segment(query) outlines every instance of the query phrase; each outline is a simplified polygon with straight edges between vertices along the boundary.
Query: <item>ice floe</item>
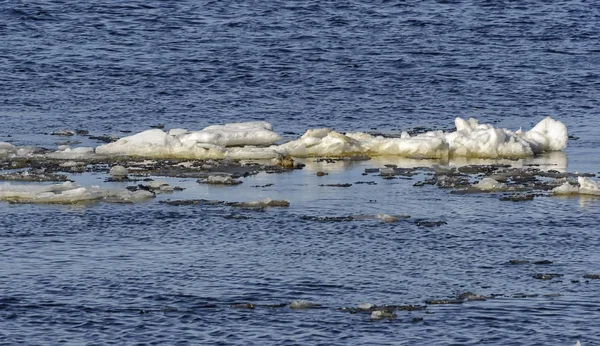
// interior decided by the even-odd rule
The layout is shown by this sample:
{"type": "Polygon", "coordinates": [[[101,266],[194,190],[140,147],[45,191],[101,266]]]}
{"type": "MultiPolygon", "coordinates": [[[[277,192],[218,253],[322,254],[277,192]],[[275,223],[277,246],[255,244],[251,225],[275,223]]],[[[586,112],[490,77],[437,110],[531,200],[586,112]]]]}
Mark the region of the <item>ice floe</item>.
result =
{"type": "Polygon", "coordinates": [[[270,145],[281,138],[272,129],[272,125],[266,122],[247,122],[221,125],[212,125],[200,131],[189,131],[182,129],[176,129],[166,132],[159,129],[148,130],[134,135],[122,138],[115,142],[102,145],[96,148],[96,153],[103,155],[131,155],[151,157],[174,157],[203,159],[214,158],[244,158],[269,159],[277,157],[278,153],[271,149],[255,147],[260,146],[270,145]],[[234,146],[244,146],[240,148],[227,149],[234,146]]]}
{"type": "Polygon", "coordinates": [[[133,192],[125,190],[115,190],[103,189],[97,186],[87,187],[80,186],[68,181],[60,184],[44,185],[20,184],[6,184],[0,185],[0,200],[16,203],[66,204],[71,204],[103,200],[108,202],[127,203],[133,203],[148,199],[153,198],[154,194],[148,191],[138,190],[133,192]]]}
{"type": "Polygon", "coordinates": [[[485,191],[489,191],[502,190],[507,188],[506,184],[500,182],[494,179],[489,177],[486,177],[477,183],[473,185],[473,188],[485,191]]]}
{"type": "Polygon", "coordinates": [[[0,142],[0,155],[6,155],[15,151],[16,149],[17,148],[13,145],[9,143],[5,142],[0,142]]]}
{"type": "Polygon", "coordinates": [[[413,158],[427,158],[436,159],[452,157],[495,158],[514,158],[529,157],[540,153],[565,149],[568,139],[566,125],[547,116],[529,131],[513,131],[479,123],[476,119],[455,118],[456,132],[431,131],[413,136],[403,132],[399,138],[390,138],[359,132],[343,134],[326,128],[308,130],[298,139],[278,145],[272,145],[281,138],[273,131],[271,124],[264,122],[251,122],[209,126],[200,131],[188,131],[184,129],[175,129],[165,132],[159,129],[149,130],[97,147],[95,153],[103,155],[129,155],[153,157],[171,157],[205,159],[212,158],[251,159],[270,159],[283,156],[302,157],[335,157],[357,155],[369,155],[373,156],[392,155],[413,158]]]}
{"type": "Polygon", "coordinates": [[[567,182],[553,189],[551,193],[558,195],[567,195],[574,194],[589,195],[593,195],[600,196],[600,184],[597,182],[589,178],[580,176],[578,179],[579,186],[573,185],[567,182]]]}

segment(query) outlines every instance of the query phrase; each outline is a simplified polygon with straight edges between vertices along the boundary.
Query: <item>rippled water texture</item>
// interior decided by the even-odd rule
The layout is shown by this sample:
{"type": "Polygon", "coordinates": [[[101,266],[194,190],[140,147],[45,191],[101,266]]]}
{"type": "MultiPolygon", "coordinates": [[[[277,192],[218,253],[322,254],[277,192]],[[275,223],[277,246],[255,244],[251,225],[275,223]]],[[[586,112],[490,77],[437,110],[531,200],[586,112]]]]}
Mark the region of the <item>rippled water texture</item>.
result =
{"type": "MultiPolygon", "coordinates": [[[[389,180],[375,175],[363,176],[364,169],[400,162],[382,160],[351,163],[309,163],[305,169],[282,174],[258,174],[233,187],[207,187],[188,180],[170,179],[187,190],[139,204],[66,206],[0,204],[0,344],[92,344],[377,345],[416,344],[574,345],[578,338],[584,346],[600,343],[598,290],[600,281],[582,277],[587,274],[600,274],[599,238],[600,199],[539,196],[528,202],[500,201],[495,194],[456,194],[431,186],[413,187],[426,176],[389,180]],[[350,313],[339,309],[367,302],[374,304],[421,305],[429,299],[448,299],[466,291],[497,298],[446,305],[428,305],[424,311],[397,311],[396,319],[372,321],[368,313],[350,313]],[[289,199],[291,206],[260,211],[238,210],[220,205],[170,206],[157,200],[195,198],[243,201],[266,198],[289,199]],[[394,223],[338,218],[379,213],[411,216],[394,223]],[[301,299],[321,304],[321,308],[300,310],[278,305],[301,299]],[[534,274],[563,274],[551,280],[536,280],[534,274]],[[234,303],[254,303],[255,309],[231,308],[234,303]],[[318,186],[352,182],[352,187],[318,186]],[[330,174],[317,178],[319,169],[330,174]]],[[[527,128],[549,114],[565,123],[573,136],[563,157],[542,168],[598,173],[600,165],[600,134],[597,128],[600,92],[600,8],[592,1],[478,1],[474,2],[358,1],[128,1],[99,1],[0,1],[0,141],[54,148],[58,138],[48,133],[61,129],[86,129],[92,134],[121,136],[157,125],[198,129],[211,124],[251,120],[269,120],[278,133],[295,137],[309,128],[327,126],[339,130],[396,132],[413,127],[451,128],[454,116],[473,117],[502,127],[527,128]]],[[[106,175],[88,174],[72,178],[87,183],[102,182],[106,175]]]]}

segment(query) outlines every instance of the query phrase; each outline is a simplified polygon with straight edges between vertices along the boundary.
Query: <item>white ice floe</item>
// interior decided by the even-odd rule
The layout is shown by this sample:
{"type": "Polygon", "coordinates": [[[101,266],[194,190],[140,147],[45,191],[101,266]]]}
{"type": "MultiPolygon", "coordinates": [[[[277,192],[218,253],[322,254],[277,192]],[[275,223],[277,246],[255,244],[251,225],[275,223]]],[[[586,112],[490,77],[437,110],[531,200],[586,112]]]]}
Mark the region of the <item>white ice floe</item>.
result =
{"type": "Polygon", "coordinates": [[[0,142],[0,155],[6,155],[12,153],[16,151],[16,147],[13,145],[9,143],[5,142],[0,142]]]}
{"type": "Polygon", "coordinates": [[[380,310],[374,310],[376,311],[372,311],[370,316],[372,320],[391,319],[395,318],[396,316],[396,314],[390,311],[380,310]]]}
{"type": "Polygon", "coordinates": [[[128,177],[129,172],[127,168],[123,166],[117,165],[110,168],[109,174],[112,178],[117,179],[123,179],[128,177]]]}
{"type": "Polygon", "coordinates": [[[560,195],[580,194],[585,195],[593,195],[600,196],[600,184],[592,179],[585,177],[578,177],[579,187],[566,182],[560,186],[557,187],[552,190],[553,194],[560,195]]]}
{"type": "Polygon", "coordinates": [[[224,147],[252,145],[259,146],[270,145],[279,140],[280,138],[276,133],[272,131],[272,124],[262,121],[255,122],[233,123],[222,125],[215,125],[209,126],[200,131],[196,131],[182,134],[178,136],[182,143],[208,143],[218,145],[224,147]]]}
{"type": "Polygon", "coordinates": [[[143,190],[139,190],[132,192],[125,190],[113,190],[103,189],[96,186],[88,187],[84,187],[68,182],[63,183],[48,185],[18,184],[6,184],[0,185],[0,199],[11,202],[26,203],[59,204],[72,204],[93,201],[103,200],[109,202],[132,203],[148,199],[154,197],[153,193],[143,190]]]}
{"type": "Polygon", "coordinates": [[[387,138],[359,132],[343,134],[326,128],[308,130],[301,138],[279,145],[271,145],[281,138],[272,129],[271,124],[264,122],[252,122],[210,126],[200,131],[189,131],[182,129],[174,129],[167,133],[158,129],[145,131],[96,148],[96,153],[106,155],[131,155],[153,157],[172,157],[206,159],[212,158],[253,159],[269,159],[284,155],[299,157],[315,157],[365,155],[377,156],[384,155],[393,155],[412,158],[427,158],[436,159],[452,157],[494,158],[513,158],[528,157],[548,151],[562,150],[567,145],[567,130],[564,124],[547,116],[529,131],[513,131],[479,123],[476,119],[468,119],[456,118],[455,123],[457,130],[453,132],[431,131],[411,137],[408,133],[403,132],[400,138],[387,138]]]}
{"type": "Polygon", "coordinates": [[[293,156],[344,156],[356,154],[381,155],[396,155],[405,157],[424,158],[465,157],[496,158],[503,158],[526,157],[547,151],[560,150],[566,147],[567,137],[565,124],[548,117],[535,126],[532,130],[525,132],[520,131],[515,132],[505,129],[499,129],[487,124],[479,124],[476,119],[465,120],[461,118],[456,118],[455,123],[457,131],[448,133],[440,131],[431,131],[411,137],[407,133],[403,133],[401,138],[385,138],[381,136],[374,136],[364,133],[348,133],[344,135],[328,129],[309,130],[299,139],[279,146],[279,152],[283,149],[293,156]]]}
{"type": "Polygon", "coordinates": [[[96,153],[104,155],[131,155],[151,157],[180,157],[204,159],[213,158],[272,158],[277,156],[276,151],[254,146],[270,145],[281,138],[272,129],[271,123],[263,122],[248,122],[240,123],[210,126],[200,131],[189,131],[182,129],[174,129],[167,133],[159,129],[148,130],[131,136],[125,137],[115,142],[102,145],[96,148],[96,153]],[[240,148],[227,148],[234,146],[244,146],[240,148]]]}
{"type": "Polygon", "coordinates": [[[474,188],[485,191],[490,191],[501,190],[506,188],[506,184],[499,182],[496,180],[492,178],[486,177],[477,183],[473,185],[473,189],[474,188]]]}

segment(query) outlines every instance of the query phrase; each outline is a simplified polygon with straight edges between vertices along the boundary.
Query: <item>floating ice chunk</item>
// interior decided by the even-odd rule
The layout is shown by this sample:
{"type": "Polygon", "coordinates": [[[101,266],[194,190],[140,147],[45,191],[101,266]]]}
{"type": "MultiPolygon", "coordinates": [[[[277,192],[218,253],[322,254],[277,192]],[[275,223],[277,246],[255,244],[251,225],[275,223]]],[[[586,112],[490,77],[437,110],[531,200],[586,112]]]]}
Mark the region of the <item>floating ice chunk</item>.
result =
{"type": "Polygon", "coordinates": [[[117,165],[112,167],[111,168],[109,172],[109,173],[112,178],[119,179],[124,179],[128,177],[129,171],[123,166],[117,165]]]}
{"type": "Polygon", "coordinates": [[[0,142],[0,156],[5,156],[17,154],[15,155],[20,156],[24,156],[29,154],[34,151],[33,149],[29,148],[20,148],[13,145],[7,142],[0,142]]]}
{"type": "Polygon", "coordinates": [[[491,178],[487,177],[485,178],[484,178],[476,184],[473,185],[474,188],[486,191],[491,191],[505,189],[507,184],[501,183],[491,178]]]}
{"type": "Polygon", "coordinates": [[[375,305],[370,303],[361,303],[358,305],[358,309],[361,310],[368,310],[374,307],[375,307],[375,305]]]}
{"type": "Polygon", "coordinates": [[[571,183],[566,182],[560,186],[557,187],[552,190],[552,194],[563,195],[576,194],[589,195],[593,195],[600,196],[600,184],[587,177],[578,177],[579,187],[569,184],[571,183]]]}
{"type": "Polygon", "coordinates": [[[237,185],[242,183],[242,181],[235,179],[231,176],[216,175],[212,175],[204,179],[199,179],[197,182],[199,183],[217,185],[237,185]]]}
{"type": "Polygon", "coordinates": [[[582,194],[596,195],[600,195],[600,184],[587,177],[578,177],[578,181],[580,185],[579,189],[579,193],[582,194]]]}
{"type": "Polygon", "coordinates": [[[215,125],[209,126],[200,131],[191,132],[187,134],[178,135],[179,140],[183,143],[189,142],[200,143],[209,143],[225,147],[234,146],[253,145],[257,146],[266,145],[270,145],[281,139],[277,134],[272,131],[272,124],[262,121],[255,122],[233,123],[222,125],[215,125]]]}
{"type": "Polygon", "coordinates": [[[558,195],[563,195],[578,194],[579,192],[579,187],[570,184],[570,183],[566,182],[561,185],[553,189],[552,188],[552,193],[558,195]]]}
{"type": "Polygon", "coordinates": [[[18,199],[26,199],[33,198],[38,195],[44,193],[49,192],[58,193],[67,190],[75,188],[75,186],[70,182],[65,182],[60,184],[44,185],[32,185],[28,184],[24,185],[15,185],[6,183],[0,186],[0,199],[9,199],[13,198],[18,199]]]}
{"type": "Polygon", "coordinates": [[[380,310],[374,310],[376,311],[372,311],[371,316],[370,314],[371,319],[375,320],[388,319],[392,319],[396,317],[396,314],[390,311],[380,310]]]}
{"type": "Polygon", "coordinates": [[[265,198],[267,199],[257,201],[241,202],[233,202],[226,204],[234,207],[247,208],[256,208],[277,207],[289,207],[290,204],[289,201],[283,200],[274,200],[269,198],[265,198]]]}
{"type": "Polygon", "coordinates": [[[86,159],[92,157],[94,154],[94,148],[90,147],[85,147],[71,148],[67,146],[59,146],[59,150],[48,154],[45,156],[49,158],[60,159],[66,159],[70,160],[77,159],[86,159]]]}
{"type": "Polygon", "coordinates": [[[88,187],[81,187],[70,182],[66,182],[61,184],[43,185],[16,185],[8,184],[0,185],[0,200],[19,203],[35,203],[58,204],[70,204],[103,200],[109,202],[123,202],[127,203],[136,202],[154,197],[154,194],[147,191],[139,191],[131,192],[126,190],[122,191],[115,191],[106,189],[102,189],[96,186],[88,187]]]}
{"type": "Polygon", "coordinates": [[[404,133],[398,138],[387,138],[359,132],[343,134],[326,128],[308,130],[301,138],[279,145],[270,145],[281,138],[272,129],[271,124],[264,122],[252,122],[210,126],[200,131],[189,132],[183,129],[175,129],[166,133],[158,129],[149,130],[96,148],[96,153],[107,155],[131,155],[151,157],[172,157],[206,159],[221,159],[225,158],[240,159],[269,159],[287,155],[298,157],[313,157],[367,155],[375,156],[384,155],[393,155],[414,158],[438,158],[457,157],[502,158],[529,157],[542,152],[563,149],[567,142],[567,132],[564,124],[548,117],[526,132],[495,128],[491,125],[478,123],[476,119],[455,118],[457,131],[448,133],[440,131],[432,131],[414,136],[404,133]]]}
{"type": "Polygon", "coordinates": [[[388,222],[389,223],[398,221],[398,217],[393,216],[388,214],[383,213],[379,213],[374,216],[378,219],[379,219],[384,222],[388,222]]]}
{"type": "Polygon", "coordinates": [[[201,131],[190,132],[182,129],[175,129],[166,133],[159,129],[148,130],[134,135],[122,138],[115,142],[102,145],[96,148],[96,153],[104,155],[126,155],[152,157],[174,157],[204,159],[218,159],[229,158],[240,159],[244,158],[257,159],[268,159],[276,157],[280,154],[275,149],[252,147],[258,145],[269,145],[281,138],[273,132],[270,124],[265,122],[250,122],[244,123],[209,126],[201,131]],[[226,149],[227,146],[239,146],[245,147],[226,149]]]}
{"type": "Polygon", "coordinates": [[[348,155],[364,153],[365,149],[361,144],[360,140],[355,139],[337,132],[326,129],[317,129],[313,130],[308,130],[300,139],[280,145],[279,149],[288,153],[289,155],[298,157],[321,156],[348,156],[348,155]]]}
{"type": "Polygon", "coordinates": [[[135,203],[143,201],[154,198],[156,196],[152,192],[144,190],[138,190],[131,192],[126,190],[124,191],[114,191],[107,193],[107,195],[102,199],[107,202],[118,203],[135,203]]]}
{"type": "Polygon", "coordinates": [[[134,135],[122,138],[114,142],[101,145],[96,148],[96,153],[103,155],[133,155],[153,157],[167,157],[172,156],[174,149],[180,146],[179,140],[159,129],[151,129],[134,135]]]}
{"type": "Polygon", "coordinates": [[[97,189],[92,188],[88,189],[75,185],[70,182],[66,182],[61,184],[45,185],[17,185],[5,184],[0,187],[0,200],[6,200],[11,202],[32,203],[74,203],[92,200],[104,197],[104,193],[97,189]]]}
{"type": "Polygon", "coordinates": [[[460,118],[455,118],[455,124],[457,131],[446,134],[445,138],[449,145],[450,156],[491,158],[510,157],[520,157],[533,156],[534,152],[528,142],[517,135],[516,133],[506,129],[497,129],[487,124],[479,124],[477,120],[472,118],[468,120],[460,118]]]}
{"type": "Polygon", "coordinates": [[[0,155],[5,155],[9,153],[14,152],[16,149],[17,148],[13,145],[9,143],[5,142],[0,142],[0,155]]]}
{"type": "Polygon", "coordinates": [[[302,309],[317,308],[321,306],[320,304],[314,303],[304,300],[295,300],[297,301],[293,301],[288,305],[292,309],[302,309]]]}
{"type": "Polygon", "coordinates": [[[534,146],[534,152],[555,151],[562,150],[567,146],[568,136],[566,127],[562,122],[555,120],[550,117],[546,117],[530,130],[525,133],[523,137],[534,146]]]}

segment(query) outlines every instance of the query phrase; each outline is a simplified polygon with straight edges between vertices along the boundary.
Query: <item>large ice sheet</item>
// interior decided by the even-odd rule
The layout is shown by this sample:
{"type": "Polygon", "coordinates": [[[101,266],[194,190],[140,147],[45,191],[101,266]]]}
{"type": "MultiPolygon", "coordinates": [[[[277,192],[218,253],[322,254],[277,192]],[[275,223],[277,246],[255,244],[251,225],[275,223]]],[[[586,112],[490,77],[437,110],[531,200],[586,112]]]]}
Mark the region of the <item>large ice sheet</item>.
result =
{"type": "Polygon", "coordinates": [[[400,138],[387,138],[359,132],[343,134],[326,128],[308,130],[301,138],[279,145],[266,146],[278,140],[279,136],[273,132],[270,124],[263,122],[256,122],[210,126],[200,131],[192,132],[181,129],[174,129],[167,133],[157,129],[145,131],[96,148],[96,153],[106,155],[131,155],[151,157],[173,157],[205,159],[209,158],[266,159],[287,155],[298,157],[325,157],[364,154],[374,156],[393,155],[411,158],[425,158],[438,159],[452,157],[485,158],[522,158],[549,151],[562,150],[567,145],[567,130],[564,124],[549,117],[540,122],[529,131],[514,131],[494,127],[488,124],[481,124],[475,119],[455,118],[456,131],[447,133],[440,131],[432,131],[414,136],[404,132],[400,138]]]}

